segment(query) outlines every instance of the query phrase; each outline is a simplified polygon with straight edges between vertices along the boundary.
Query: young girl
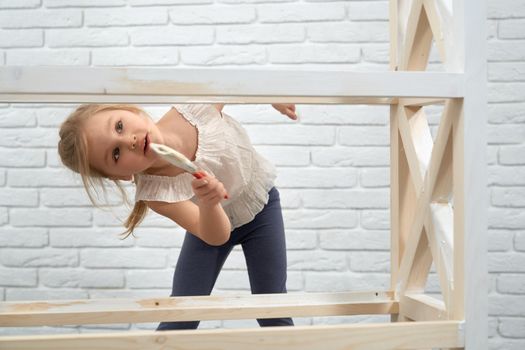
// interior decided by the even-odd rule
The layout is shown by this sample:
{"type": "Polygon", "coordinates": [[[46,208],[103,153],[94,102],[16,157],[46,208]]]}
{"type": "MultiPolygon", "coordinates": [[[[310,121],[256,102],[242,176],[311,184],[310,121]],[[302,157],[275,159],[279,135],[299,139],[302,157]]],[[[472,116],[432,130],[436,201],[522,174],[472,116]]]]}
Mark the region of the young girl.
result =
{"type": "MultiPolygon", "coordinates": [[[[127,237],[144,218],[148,208],[173,220],[187,231],[175,270],[171,296],[209,295],[227,257],[235,245],[241,244],[245,256],[252,294],[286,293],[286,251],[283,222],[278,191],[274,186],[275,171],[272,165],[255,151],[243,127],[236,121],[222,112],[223,105],[175,105],[156,123],[141,109],[132,105],[83,105],[77,108],[61,126],[58,150],[63,163],[80,175],[90,199],[95,203],[93,193],[98,188],[104,189],[104,179],[113,180],[124,194],[120,181],[132,181],[136,184],[135,205],[125,224],[127,237]],[[198,179],[158,157],[150,147],[151,143],[165,144],[185,155],[204,173],[204,178],[198,179]]],[[[198,328],[199,321],[193,322],[161,322],[157,330],[198,328]]],[[[257,319],[261,326],[282,326],[293,325],[291,318],[257,319]]],[[[277,104],[272,106],[290,119],[296,119],[295,106],[291,104],[277,104]]]]}

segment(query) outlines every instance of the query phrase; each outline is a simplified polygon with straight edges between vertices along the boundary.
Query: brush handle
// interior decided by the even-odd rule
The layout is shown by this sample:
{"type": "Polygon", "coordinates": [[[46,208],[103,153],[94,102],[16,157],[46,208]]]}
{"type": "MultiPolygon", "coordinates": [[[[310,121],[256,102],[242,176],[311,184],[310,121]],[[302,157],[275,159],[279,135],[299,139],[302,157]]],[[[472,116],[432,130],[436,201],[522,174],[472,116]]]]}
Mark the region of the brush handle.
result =
{"type": "MultiPolygon", "coordinates": [[[[202,179],[205,175],[201,172],[195,172],[191,174],[193,175],[193,176],[198,179],[202,179]]],[[[229,199],[229,197],[227,193],[224,197],[224,199],[229,199]]]]}

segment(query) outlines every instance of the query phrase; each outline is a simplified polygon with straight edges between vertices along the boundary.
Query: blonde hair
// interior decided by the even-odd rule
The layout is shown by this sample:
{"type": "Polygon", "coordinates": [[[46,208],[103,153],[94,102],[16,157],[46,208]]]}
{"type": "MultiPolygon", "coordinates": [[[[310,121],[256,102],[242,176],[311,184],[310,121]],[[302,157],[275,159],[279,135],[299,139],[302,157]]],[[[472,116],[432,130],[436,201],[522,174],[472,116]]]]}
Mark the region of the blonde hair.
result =
{"type": "MultiPolygon", "coordinates": [[[[129,204],[125,190],[119,180],[111,179],[100,170],[93,168],[89,162],[89,150],[87,144],[87,139],[84,130],[86,121],[91,117],[99,112],[111,110],[125,110],[140,114],[147,114],[140,108],[133,105],[86,104],[80,106],[73,112],[68,117],[61,125],[59,133],[60,139],[58,145],[58,152],[63,163],[67,167],[80,175],[84,187],[90,200],[96,207],[100,207],[95,198],[95,194],[98,198],[98,188],[102,189],[105,196],[106,190],[105,180],[111,180],[116,186],[121,194],[124,201],[129,204]]],[[[146,216],[148,208],[144,201],[136,201],[130,214],[124,223],[126,231],[122,233],[123,238],[127,238],[146,216]]]]}

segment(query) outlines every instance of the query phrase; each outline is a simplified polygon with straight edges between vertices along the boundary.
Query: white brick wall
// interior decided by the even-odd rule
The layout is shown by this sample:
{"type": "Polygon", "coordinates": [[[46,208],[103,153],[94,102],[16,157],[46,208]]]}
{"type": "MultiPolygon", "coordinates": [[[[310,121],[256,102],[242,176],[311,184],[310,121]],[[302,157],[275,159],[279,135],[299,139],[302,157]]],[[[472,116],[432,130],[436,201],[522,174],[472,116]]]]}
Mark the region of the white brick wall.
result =
{"type": "MultiPolygon", "coordinates": [[[[0,65],[191,66],[303,67],[388,70],[388,1],[209,0],[0,0],[0,65]]],[[[182,243],[183,231],[165,219],[151,215],[137,231],[135,239],[118,240],[119,221],[126,213],[115,196],[109,196],[113,213],[92,208],[82,191],[80,181],[63,168],[56,155],[57,127],[72,106],[54,105],[0,104],[0,300],[167,296],[170,290],[172,272],[182,243]]],[[[301,123],[291,123],[267,106],[226,106],[227,111],[243,123],[260,151],[277,165],[287,231],[289,270],[289,290],[317,292],[387,288],[389,283],[389,186],[388,108],[383,106],[300,106],[301,123]]],[[[488,0],[489,145],[487,149],[491,206],[489,213],[489,268],[490,274],[489,311],[490,349],[525,349],[525,92],[525,2],[518,0],[488,0]]],[[[218,293],[247,292],[249,285],[241,250],[235,249],[215,286],[218,293]]],[[[297,324],[348,322],[347,318],[298,319],[297,324]]],[[[204,327],[239,326],[239,322],[204,322],[204,327]]],[[[86,327],[87,331],[130,328],[126,325],[86,327]]],[[[37,328],[0,330],[0,334],[43,331],[37,328]]],[[[147,110],[157,118],[166,106],[147,106],[147,110]]],[[[76,328],[51,328],[56,333],[84,331],[76,328]]],[[[436,278],[430,279],[429,290],[437,290],[436,278]]],[[[132,327],[153,328],[152,324],[132,327]]]]}

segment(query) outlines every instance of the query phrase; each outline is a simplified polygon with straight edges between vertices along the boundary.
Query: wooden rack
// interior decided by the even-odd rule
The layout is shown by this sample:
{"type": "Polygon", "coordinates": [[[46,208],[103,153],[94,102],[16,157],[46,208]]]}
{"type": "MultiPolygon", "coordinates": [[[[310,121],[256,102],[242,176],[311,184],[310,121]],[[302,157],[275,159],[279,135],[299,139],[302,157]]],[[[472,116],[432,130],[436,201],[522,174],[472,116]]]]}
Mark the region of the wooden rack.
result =
{"type": "Polygon", "coordinates": [[[0,67],[0,102],[22,102],[189,103],[206,102],[247,103],[287,102],[321,104],[390,104],[391,180],[391,287],[385,291],[330,293],[293,293],[281,295],[182,297],[175,298],[0,302],[0,327],[21,326],[260,318],[377,314],[392,315],[390,323],[153,332],[120,332],[100,334],[10,336],[0,337],[0,349],[302,349],[405,349],[460,348],[482,350],[487,348],[486,193],[486,122],[485,1],[469,0],[390,0],[391,72],[360,73],[341,71],[178,69],[69,67],[0,67]],[[431,135],[424,106],[442,104],[443,111],[435,139],[431,135]],[[424,290],[432,263],[438,276],[442,299],[426,295],[424,290]],[[437,48],[444,71],[426,72],[432,44],[437,48]]]}

